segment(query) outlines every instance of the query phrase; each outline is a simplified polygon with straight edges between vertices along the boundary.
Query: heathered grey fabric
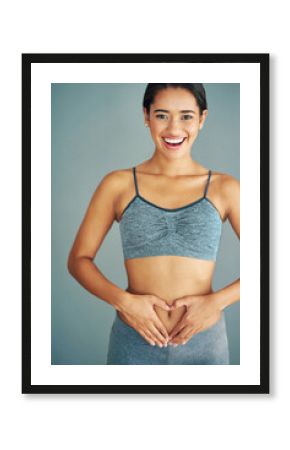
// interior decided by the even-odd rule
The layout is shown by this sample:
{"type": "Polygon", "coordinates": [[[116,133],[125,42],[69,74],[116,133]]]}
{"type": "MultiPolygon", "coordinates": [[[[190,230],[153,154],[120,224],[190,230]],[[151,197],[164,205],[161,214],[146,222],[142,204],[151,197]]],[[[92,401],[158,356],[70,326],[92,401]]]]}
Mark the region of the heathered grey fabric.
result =
{"type": "Polygon", "coordinates": [[[217,256],[221,236],[222,226],[222,219],[217,209],[209,199],[205,196],[187,206],[179,208],[171,209],[161,208],[148,201],[138,194],[133,198],[128,204],[123,212],[122,218],[119,224],[123,250],[124,259],[139,258],[150,256],[168,255],[183,256],[215,261],[217,256]]]}
{"type": "Polygon", "coordinates": [[[117,311],[113,324],[110,335],[106,364],[111,365],[230,365],[229,350],[226,323],[224,310],[222,311],[220,319],[212,326],[192,336],[185,345],[178,345],[177,347],[169,346],[160,348],[158,345],[152,346],[133,328],[123,321],[117,311]]]}

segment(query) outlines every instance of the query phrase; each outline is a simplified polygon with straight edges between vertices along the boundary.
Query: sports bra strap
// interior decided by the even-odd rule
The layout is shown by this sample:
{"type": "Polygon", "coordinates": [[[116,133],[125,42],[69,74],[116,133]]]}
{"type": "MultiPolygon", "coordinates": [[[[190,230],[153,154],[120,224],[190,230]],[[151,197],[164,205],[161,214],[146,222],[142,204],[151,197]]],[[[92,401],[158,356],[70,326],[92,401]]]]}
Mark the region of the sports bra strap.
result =
{"type": "Polygon", "coordinates": [[[136,195],[139,195],[138,187],[137,182],[136,172],[136,168],[134,167],[133,167],[134,183],[135,185],[136,195]]]}
{"type": "Polygon", "coordinates": [[[208,188],[210,181],[211,174],[211,170],[209,169],[208,177],[207,182],[205,187],[204,196],[205,197],[206,197],[208,189],[208,188]]]}

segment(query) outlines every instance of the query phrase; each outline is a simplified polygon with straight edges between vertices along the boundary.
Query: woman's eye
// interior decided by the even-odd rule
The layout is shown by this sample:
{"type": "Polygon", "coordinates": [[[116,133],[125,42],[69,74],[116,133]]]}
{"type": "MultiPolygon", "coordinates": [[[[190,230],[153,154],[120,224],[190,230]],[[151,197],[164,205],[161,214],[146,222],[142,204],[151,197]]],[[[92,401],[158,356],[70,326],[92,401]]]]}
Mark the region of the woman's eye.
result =
{"type": "Polygon", "coordinates": [[[164,114],[160,114],[156,116],[157,118],[166,117],[164,114]]]}
{"type": "MultiPolygon", "coordinates": [[[[183,115],[184,118],[186,118],[186,120],[190,120],[194,117],[191,115],[183,115]]],[[[158,118],[166,118],[167,116],[163,114],[159,114],[155,116],[158,118]]]]}
{"type": "Polygon", "coordinates": [[[189,118],[185,120],[189,120],[193,118],[193,116],[189,115],[185,115],[182,117],[186,117],[189,118]]]}

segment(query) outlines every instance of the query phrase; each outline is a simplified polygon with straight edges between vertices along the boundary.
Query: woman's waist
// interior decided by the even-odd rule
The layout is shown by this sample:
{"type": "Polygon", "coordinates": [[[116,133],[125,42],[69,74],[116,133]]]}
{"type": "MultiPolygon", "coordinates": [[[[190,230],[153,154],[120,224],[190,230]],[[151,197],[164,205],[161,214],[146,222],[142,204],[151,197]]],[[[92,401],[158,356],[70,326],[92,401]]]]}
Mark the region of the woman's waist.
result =
{"type": "Polygon", "coordinates": [[[157,279],[152,282],[146,278],[143,283],[130,282],[125,290],[130,293],[138,295],[155,295],[161,298],[170,304],[176,299],[188,295],[205,295],[209,294],[214,291],[212,290],[211,280],[199,282],[193,280],[189,281],[183,280],[167,281],[165,284],[164,280],[157,279]]]}
{"type": "Polygon", "coordinates": [[[126,260],[126,268],[128,280],[128,289],[144,294],[150,293],[164,297],[168,300],[173,299],[177,296],[185,295],[189,293],[196,295],[210,293],[215,265],[213,261],[201,260],[172,256],[163,256],[159,257],[150,257],[138,259],[132,259],[126,260]]]}
{"type": "MultiPolygon", "coordinates": [[[[145,295],[147,294],[154,295],[163,300],[170,306],[176,299],[189,295],[205,295],[209,294],[213,291],[211,286],[199,285],[193,284],[190,286],[185,283],[175,286],[170,290],[170,287],[164,286],[159,281],[158,286],[138,287],[134,287],[129,285],[126,289],[127,292],[137,295],[145,295]]],[[[172,311],[167,311],[159,306],[155,305],[154,308],[158,317],[169,332],[175,327],[186,311],[186,307],[182,306],[172,311]]],[[[120,317],[126,322],[126,318],[120,313],[120,317]]]]}

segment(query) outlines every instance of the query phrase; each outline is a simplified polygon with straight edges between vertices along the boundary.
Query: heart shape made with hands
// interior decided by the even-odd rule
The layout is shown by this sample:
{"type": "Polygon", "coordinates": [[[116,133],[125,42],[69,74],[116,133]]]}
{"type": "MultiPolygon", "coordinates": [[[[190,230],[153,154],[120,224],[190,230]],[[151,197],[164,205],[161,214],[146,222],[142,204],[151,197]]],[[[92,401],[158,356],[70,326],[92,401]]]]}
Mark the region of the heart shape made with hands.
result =
{"type": "MultiPolygon", "coordinates": [[[[185,314],[187,311],[189,305],[188,305],[185,297],[180,299],[180,297],[176,299],[170,304],[165,300],[164,300],[167,305],[170,309],[167,312],[168,315],[167,318],[161,316],[161,318],[159,315],[159,318],[167,330],[167,331],[170,335],[171,332],[182,319],[185,314]],[[171,313],[178,310],[180,310],[180,311],[179,315],[178,312],[175,317],[174,323],[172,323],[172,317],[171,313]]],[[[155,305],[156,310],[157,308],[161,313],[161,311],[165,312],[165,310],[161,307],[157,305],[155,305]]]]}
{"type": "MultiPolygon", "coordinates": [[[[190,302],[192,302],[192,296],[190,300],[188,295],[184,297],[180,297],[176,298],[170,305],[166,300],[163,300],[170,309],[168,312],[169,312],[169,314],[173,311],[174,311],[183,307],[185,312],[190,305],[190,302]]],[[[155,307],[158,307],[161,311],[162,309],[162,307],[155,305],[155,307]]]]}

